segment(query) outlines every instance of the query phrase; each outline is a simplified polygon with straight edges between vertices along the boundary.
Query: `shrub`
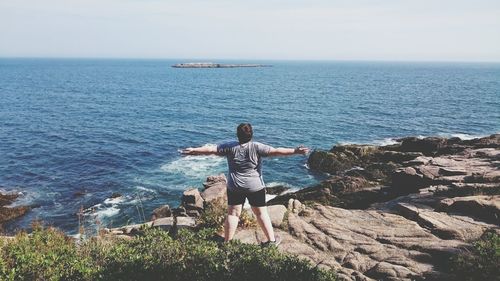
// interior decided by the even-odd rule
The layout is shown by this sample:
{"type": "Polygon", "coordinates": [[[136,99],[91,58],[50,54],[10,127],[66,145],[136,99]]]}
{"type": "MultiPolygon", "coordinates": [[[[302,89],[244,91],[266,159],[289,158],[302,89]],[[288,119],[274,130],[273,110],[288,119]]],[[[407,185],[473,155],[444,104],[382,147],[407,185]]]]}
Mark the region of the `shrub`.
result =
{"type": "Polygon", "coordinates": [[[464,251],[450,259],[450,271],[457,276],[460,276],[461,280],[500,280],[500,236],[494,232],[486,232],[479,240],[473,243],[473,248],[469,251],[464,251]]]}
{"type": "Polygon", "coordinates": [[[172,280],[176,281],[193,280],[218,280],[222,281],[241,280],[257,280],[262,281],[273,280],[335,280],[333,272],[319,269],[313,266],[307,261],[281,253],[275,248],[262,249],[259,246],[233,242],[220,245],[210,239],[214,235],[215,229],[204,229],[197,231],[180,230],[175,239],[160,229],[146,229],[142,235],[133,239],[123,239],[115,238],[109,239],[95,238],[87,240],[79,244],[55,229],[38,229],[30,235],[23,233],[19,234],[12,240],[0,245],[0,280],[172,280]]]}
{"type": "Polygon", "coordinates": [[[24,233],[19,233],[13,241],[5,242],[1,250],[0,274],[0,280],[88,280],[96,272],[96,268],[92,266],[92,260],[85,257],[80,256],[73,241],[58,230],[51,228],[45,230],[36,228],[31,235],[24,233]]]}
{"type": "Polygon", "coordinates": [[[224,201],[219,199],[220,200],[215,200],[207,204],[204,210],[198,219],[197,225],[202,228],[214,228],[219,231],[223,229],[223,226],[227,212],[227,205],[224,201]]]}
{"type": "MultiPolygon", "coordinates": [[[[209,203],[198,219],[198,224],[200,228],[214,228],[219,231],[223,230],[224,223],[227,213],[227,202],[219,199],[209,203]]],[[[250,211],[243,209],[240,217],[239,226],[244,228],[248,227],[252,227],[257,225],[256,219],[250,215],[250,211]]]]}

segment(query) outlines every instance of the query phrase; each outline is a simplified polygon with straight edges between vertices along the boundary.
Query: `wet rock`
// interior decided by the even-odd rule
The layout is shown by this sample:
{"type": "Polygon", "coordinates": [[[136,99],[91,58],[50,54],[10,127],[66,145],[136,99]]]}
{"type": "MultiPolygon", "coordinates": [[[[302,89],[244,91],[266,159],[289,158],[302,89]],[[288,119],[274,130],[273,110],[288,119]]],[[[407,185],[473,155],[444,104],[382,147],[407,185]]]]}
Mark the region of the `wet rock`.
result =
{"type": "Polygon", "coordinates": [[[5,222],[15,219],[24,215],[32,208],[29,206],[24,206],[6,207],[6,206],[11,204],[19,197],[19,193],[0,193],[0,225],[5,222]]]}
{"type": "Polygon", "coordinates": [[[305,202],[317,202],[328,205],[349,208],[366,208],[372,203],[387,200],[386,196],[393,196],[383,190],[386,190],[380,186],[376,186],[362,177],[342,176],[333,176],[317,185],[299,190],[299,191],[278,196],[268,201],[269,205],[281,204],[286,205],[290,199],[296,199],[305,202]]]}
{"type": "Polygon", "coordinates": [[[112,193],[112,194],[109,198],[113,199],[114,198],[122,197],[123,195],[121,193],[116,192],[112,193]]]}
{"type": "Polygon", "coordinates": [[[401,145],[400,150],[406,152],[420,152],[427,156],[432,156],[436,154],[438,150],[446,146],[448,140],[444,138],[434,137],[421,138],[413,137],[408,137],[406,138],[400,139],[397,141],[401,141],[401,145]]]}
{"type": "Polygon", "coordinates": [[[266,193],[272,195],[279,195],[291,189],[289,187],[282,185],[275,185],[277,186],[267,187],[266,188],[266,193]]]}
{"type": "Polygon", "coordinates": [[[28,206],[19,206],[15,207],[0,207],[0,224],[14,219],[22,216],[26,214],[31,208],[28,206]]]}
{"type": "Polygon", "coordinates": [[[493,134],[493,135],[486,137],[473,139],[471,140],[466,140],[462,142],[475,148],[500,148],[500,134],[493,134]]]}
{"type": "Polygon", "coordinates": [[[73,193],[73,196],[78,197],[80,197],[85,195],[88,193],[85,191],[77,191],[73,193]]]}
{"type": "Polygon", "coordinates": [[[19,196],[19,194],[17,193],[5,193],[5,194],[0,192],[0,206],[5,206],[10,204],[16,200],[19,196]]]}
{"type": "Polygon", "coordinates": [[[170,205],[163,205],[163,206],[156,208],[152,213],[152,220],[160,219],[161,218],[168,217],[172,216],[172,212],[169,206],[170,205]]]}

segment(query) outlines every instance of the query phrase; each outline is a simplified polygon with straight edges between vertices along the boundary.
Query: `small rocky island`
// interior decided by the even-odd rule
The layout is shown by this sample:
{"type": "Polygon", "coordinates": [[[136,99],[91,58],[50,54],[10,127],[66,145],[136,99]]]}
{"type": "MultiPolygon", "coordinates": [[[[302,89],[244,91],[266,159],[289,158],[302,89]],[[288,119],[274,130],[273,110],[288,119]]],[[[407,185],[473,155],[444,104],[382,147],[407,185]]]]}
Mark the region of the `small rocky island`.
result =
{"type": "Polygon", "coordinates": [[[185,63],[175,64],[171,66],[174,68],[232,68],[251,67],[271,67],[271,65],[257,64],[224,64],[208,62],[197,62],[193,63],[185,63]]]}

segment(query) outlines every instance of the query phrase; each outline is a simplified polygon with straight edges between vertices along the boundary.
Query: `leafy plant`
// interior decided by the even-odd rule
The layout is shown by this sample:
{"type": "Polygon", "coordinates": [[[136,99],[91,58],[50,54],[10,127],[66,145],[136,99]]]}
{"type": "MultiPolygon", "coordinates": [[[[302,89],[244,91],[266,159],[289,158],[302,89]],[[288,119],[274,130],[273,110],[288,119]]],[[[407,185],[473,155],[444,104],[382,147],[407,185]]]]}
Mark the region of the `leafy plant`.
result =
{"type": "Polygon", "coordinates": [[[214,228],[196,231],[180,230],[175,239],[160,229],[145,229],[143,235],[129,239],[96,237],[78,242],[51,228],[45,229],[38,228],[32,234],[20,233],[13,239],[0,244],[0,280],[171,280],[175,281],[194,280],[218,280],[222,281],[241,280],[322,280],[335,280],[334,272],[318,269],[307,261],[281,253],[275,248],[263,249],[259,246],[233,242],[220,245],[211,240],[215,232],[214,228]]]}
{"type": "Polygon", "coordinates": [[[494,232],[485,232],[479,240],[473,243],[472,249],[464,251],[450,259],[450,271],[457,276],[460,276],[461,280],[500,280],[500,235],[494,232]]]}

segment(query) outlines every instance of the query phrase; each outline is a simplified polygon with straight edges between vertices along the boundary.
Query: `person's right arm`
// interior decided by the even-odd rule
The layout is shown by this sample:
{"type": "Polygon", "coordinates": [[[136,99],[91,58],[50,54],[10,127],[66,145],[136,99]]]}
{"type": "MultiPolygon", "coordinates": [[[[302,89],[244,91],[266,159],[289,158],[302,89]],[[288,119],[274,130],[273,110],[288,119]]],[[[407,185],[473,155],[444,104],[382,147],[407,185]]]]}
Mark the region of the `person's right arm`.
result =
{"type": "Polygon", "coordinates": [[[309,148],[301,146],[294,148],[271,148],[268,153],[267,155],[270,156],[287,156],[292,155],[299,154],[303,155],[308,153],[309,152],[309,148]]]}
{"type": "Polygon", "coordinates": [[[218,155],[217,148],[218,147],[212,146],[201,146],[203,147],[198,147],[194,148],[190,147],[182,150],[181,153],[185,155],[218,155]]]}

